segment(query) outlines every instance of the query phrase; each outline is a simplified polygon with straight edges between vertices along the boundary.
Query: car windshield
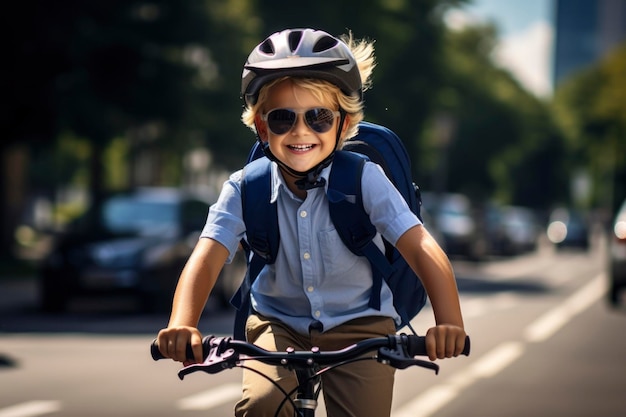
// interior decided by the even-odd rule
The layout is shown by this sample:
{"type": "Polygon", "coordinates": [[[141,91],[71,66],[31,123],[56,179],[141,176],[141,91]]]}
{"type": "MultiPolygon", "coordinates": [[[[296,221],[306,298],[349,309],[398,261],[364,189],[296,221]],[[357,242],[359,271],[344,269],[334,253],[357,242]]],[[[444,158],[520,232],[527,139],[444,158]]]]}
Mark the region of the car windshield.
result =
{"type": "Polygon", "coordinates": [[[104,204],[102,212],[102,219],[104,227],[108,230],[114,232],[137,232],[143,234],[157,232],[161,232],[165,229],[176,227],[177,219],[177,206],[169,202],[145,200],[140,200],[127,197],[114,197],[104,204]]]}

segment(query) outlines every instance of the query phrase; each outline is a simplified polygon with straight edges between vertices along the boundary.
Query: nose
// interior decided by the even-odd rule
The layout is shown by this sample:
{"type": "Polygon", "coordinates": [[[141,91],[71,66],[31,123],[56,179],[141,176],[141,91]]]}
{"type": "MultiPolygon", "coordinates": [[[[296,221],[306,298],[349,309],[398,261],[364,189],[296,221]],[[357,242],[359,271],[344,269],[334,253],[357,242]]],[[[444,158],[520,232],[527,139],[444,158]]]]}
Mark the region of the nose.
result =
{"type": "Polygon", "coordinates": [[[304,113],[298,113],[300,114],[296,114],[296,119],[292,128],[291,131],[292,134],[303,134],[308,133],[310,132],[310,128],[306,122],[305,121],[304,117],[305,117],[304,113]]]}

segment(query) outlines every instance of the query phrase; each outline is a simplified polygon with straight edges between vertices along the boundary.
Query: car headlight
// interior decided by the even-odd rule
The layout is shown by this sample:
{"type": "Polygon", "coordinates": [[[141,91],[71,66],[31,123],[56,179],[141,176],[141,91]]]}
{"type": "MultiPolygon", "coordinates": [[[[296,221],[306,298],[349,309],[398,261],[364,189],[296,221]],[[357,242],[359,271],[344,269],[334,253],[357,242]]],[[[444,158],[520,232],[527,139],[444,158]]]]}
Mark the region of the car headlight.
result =
{"type": "Polygon", "coordinates": [[[614,228],[614,233],[617,239],[622,240],[626,240],[626,220],[616,222],[614,228]]]}
{"type": "Polygon", "coordinates": [[[567,227],[565,223],[561,221],[555,221],[550,223],[547,230],[547,235],[549,240],[553,243],[559,243],[564,241],[567,235],[567,227]]]}

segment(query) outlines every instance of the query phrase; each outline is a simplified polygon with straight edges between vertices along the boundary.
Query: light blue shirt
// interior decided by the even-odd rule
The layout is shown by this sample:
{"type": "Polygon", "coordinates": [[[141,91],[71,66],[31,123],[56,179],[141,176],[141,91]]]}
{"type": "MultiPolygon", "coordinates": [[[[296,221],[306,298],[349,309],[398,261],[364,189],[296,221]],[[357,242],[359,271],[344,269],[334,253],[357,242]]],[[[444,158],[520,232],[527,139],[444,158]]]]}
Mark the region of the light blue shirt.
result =
{"type": "MultiPolygon", "coordinates": [[[[368,316],[388,316],[399,322],[399,318],[393,306],[391,291],[384,282],[381,294],[381,311],[368,307],[372,284],[371,266],[365,257],[356,256],[343,244],[330,219],[325,187],[308,190],[305,200],[300,199],[287,188],[275,162],[272,168],[272,194],[269,200],[277,202],[280,234],[280,245],[276,263],[264,267],[252,286],[252,307],[260,314],[280,320],[302,334],[308,334],[310,324],[320,321],[325,331],[353,319],[368,316]]],[[[378,233],[374,242],[383,250],[382,236],[394,245],[401,235],[421,223],[378,165],[369,162],[364,165],[362,180],[363,205],[378,233]]],[[[201,237],[215,239],[229,250],[231,261],[245,232],[241,204],[241,171],[237,171],[225,182],[218,201],[210,208],[206,224],[201,237]]],[[[321,176],[327,179],[331,166],[322,171],[321,176]]]]}

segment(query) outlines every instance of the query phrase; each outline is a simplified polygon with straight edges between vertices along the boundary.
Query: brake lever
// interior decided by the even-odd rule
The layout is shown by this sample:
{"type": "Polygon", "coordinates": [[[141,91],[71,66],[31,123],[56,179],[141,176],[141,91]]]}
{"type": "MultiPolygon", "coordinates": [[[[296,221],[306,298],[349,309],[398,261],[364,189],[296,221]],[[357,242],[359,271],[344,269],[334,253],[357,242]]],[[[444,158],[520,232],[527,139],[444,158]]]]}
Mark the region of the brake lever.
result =
{"type": "Polygon", "coordinates": [[[439,365],[432,362],[413,358],[400,346],[396,347],[398,348],[392,349],[385,347],[378,349],[378,361],[386,363],[395,368],[400,369],[404,369],[410,366],[419,366],[424,368],[433,370],[437,375],[439,371],[439,365]]]}
{"type": "Polygon", "coordinates": [[[211,340],[211,344],[209,348],[209,352],[205,359],[202,363],[196,363],[186,366],[179,370],[178,375],[182,381],[186,375],[194,372],[201,371],[211,374],[215,374],[227,369],[234,368],[239,360],[239,355],[232,349],[224,349],[224,344],[222,343],[226,338],[215,338],[211,340]]]}

